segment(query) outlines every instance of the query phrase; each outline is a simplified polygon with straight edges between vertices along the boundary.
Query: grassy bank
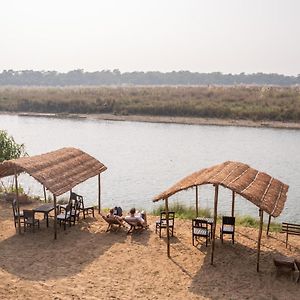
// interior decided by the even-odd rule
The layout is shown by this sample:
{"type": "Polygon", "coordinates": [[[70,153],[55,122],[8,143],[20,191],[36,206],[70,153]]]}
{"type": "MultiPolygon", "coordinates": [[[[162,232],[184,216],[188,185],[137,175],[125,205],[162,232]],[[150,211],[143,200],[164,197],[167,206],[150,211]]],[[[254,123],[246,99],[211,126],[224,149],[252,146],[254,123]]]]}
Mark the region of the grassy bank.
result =
{"type": "MultiPolygon", "coordinates": [[[[170,211],[175,211],[175,215],[177,218],[184,219],[191,219],[195,218],[196,214],[196,211],[194,207],[188,207],[184,205],[177,203],[173,203],[169,208],[170,211]]],[[[254,218],[250,216],[244,215],[246,216],[236,216],[236,225],[245,226],[243,227],[259,228],[259,220],[254,218]]],[[[200,209],[199,212],[199,216],[202,217],[212,217],[213,215],[210,209],[200,209]]],[[[280,232],[281,230],[281,224],[272,222],[270,225],[270,231],[275,232],[280,232]]],[[[155,215],[159,216],[160,215],[160,211],[164,211],[164,206],[162,205],[152,211],[152,214],[155,215]]],[[[219,214],[218,219],[219,224],[221,221],[221,217],[219,214]]],[[[266,229],[267,224],[264,224],[264,229],[266,229]]]]}
{"type": "Polygon", "coordinates": [[[171,116],[209,118],[232,119],[236,120],[241,119],[258,121],[262,120],[292,122],[300,122],[300,89],[296,87],[245,87],[240,86],[232,87],[205,87],[185,86],[171,87],[67,87],[63,88],[49,87],[0,87],[0,111],[19,112],[90,114],[105,113],[119,115],[171,116]]]}

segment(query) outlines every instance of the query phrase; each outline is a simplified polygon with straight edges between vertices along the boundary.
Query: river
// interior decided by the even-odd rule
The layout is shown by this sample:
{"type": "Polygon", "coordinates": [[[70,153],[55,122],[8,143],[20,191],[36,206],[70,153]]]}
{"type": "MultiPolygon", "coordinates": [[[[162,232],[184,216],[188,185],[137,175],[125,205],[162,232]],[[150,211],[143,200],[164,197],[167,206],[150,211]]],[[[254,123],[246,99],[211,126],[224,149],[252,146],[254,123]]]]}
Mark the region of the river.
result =
{"type": "MultiPolygon", "coordinates": [[[[64,147],[74,147],[82,149],[105,164],[108,169],[101,175],[102,185],[102,207],[120,206],[127,211],[132,206],[150,211],[159,205],[152,203],[152,198],[179,180],[192,172],[230,160],[243,162],[260,171],[265,172],[289,185],[288,198],[283,212],[277,220],[282,221],[299,222],[300,208],[298,202],[300,198],[300,130],[222,126],[190,125],[80,119],[65,119],[41,117],[33,117],[2,114],[0,118],[0,129],[4,129],[15,138],[16,142],[25,144],[28,155],[34,155],[44,153],[64,147]]],[[[97,203],[97,176],[74,188],[74,191],[83,195],[89,203],[97,203]]],[[[256,206],[238,195],[236,202],[236,213],[240,215],[246,215],[258,216],[258,210],[256,206]]],[[[213,186],[206,185],[199,188],[200,207],[205,208],[213,208],[213,186]]],[[[231,191],[221,187],[219,194],[219,213],[225,214],[230,213],[231,201],[231,191]]],[[[19,180],[26,192],[43,195],[42,187],[28,176],[24,176],[19,180]]],[[[182,202],[189,206],[195,204],[195,190],[191,190],[175,194],[169,201],[182,202]]]]}

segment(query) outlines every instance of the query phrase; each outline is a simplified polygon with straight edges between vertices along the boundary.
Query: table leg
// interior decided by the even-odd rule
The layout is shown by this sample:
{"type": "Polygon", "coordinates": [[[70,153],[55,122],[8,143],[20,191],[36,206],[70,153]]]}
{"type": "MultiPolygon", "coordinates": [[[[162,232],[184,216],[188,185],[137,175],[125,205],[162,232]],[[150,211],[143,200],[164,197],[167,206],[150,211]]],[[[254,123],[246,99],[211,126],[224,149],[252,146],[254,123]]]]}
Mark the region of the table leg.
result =
{"type": "Polygon", "coordinates": [[[49,227],[48,214],[49,213],[45,213],[46,217],[46,221],[47,227],[49,227]]]}

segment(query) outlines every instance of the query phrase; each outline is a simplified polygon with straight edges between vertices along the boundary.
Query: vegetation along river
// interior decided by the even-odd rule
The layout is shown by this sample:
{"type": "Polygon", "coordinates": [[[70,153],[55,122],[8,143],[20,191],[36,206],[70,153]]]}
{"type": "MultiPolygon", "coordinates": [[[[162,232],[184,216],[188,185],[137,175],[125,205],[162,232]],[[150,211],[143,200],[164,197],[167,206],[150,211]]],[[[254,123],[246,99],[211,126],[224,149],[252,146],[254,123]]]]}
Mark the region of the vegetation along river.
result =
{"type": "MultiPolygon", "coordinates": [[[[109,207],[117,205],[126,210],[133,206],[150,211],[158,205],[152,202],[152,198],[185,176],[195,171],[229,160],[239,161],[248,164],[252,167],[267,173],[289,185],[288,198],[283,212],[277,221],[299,222],[300,208],[299,202],[300,188],[300,130],[222,126],[188,125],[78,119],[65,119],[11,115],[0,115],[0,128],[8,131],[18,143],[24,143],[29,156],[39,154],[65,147],[77,147],[90,154],[105,164],[109,168],[101,175],[102,185],[102,207],[109,207]]],[[[91,203],[97,204],[97,176],[76,187],[74,191],[80,193],[91,203]]],[[[258,216],[258,208],[238,195],[236,202],[236,212],[240,215],[246,215],[258,216]]],[[[200,207],[205,208],[212,208],[214,194],[212,185],[204,185],[199,188],[200,207]]],[[[43,188],[28,176],[21,176],[20,181],[26,192],[43,196],[43,188]]],[[[230,213],[231,205],[231,192],[222,187],[219,193],[219,213],[230,213]]],[[[181,202],[189,206],[195,205],[195,190],[191,189],[177,194],[170,198],[171,202],[181,202]]]]}

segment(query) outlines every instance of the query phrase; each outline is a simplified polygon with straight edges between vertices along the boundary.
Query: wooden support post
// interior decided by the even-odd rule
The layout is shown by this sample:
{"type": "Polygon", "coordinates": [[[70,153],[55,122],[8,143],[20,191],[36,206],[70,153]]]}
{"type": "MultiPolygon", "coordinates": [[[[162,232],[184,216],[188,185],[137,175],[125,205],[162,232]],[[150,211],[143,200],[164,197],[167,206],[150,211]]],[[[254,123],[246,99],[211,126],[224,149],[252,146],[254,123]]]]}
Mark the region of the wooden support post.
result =
{"type": "Polygon", "coordinates": [[[234,217],[235,203],[235,191],[232,191],[232,207],[231,216],[234,217]]]}
{"type": "Polygon", "coordinates": [[[219,186],[217,185],[215,185],[215,189],[214,204],[214,219],[213,230],[212,243],[211,260],[211,265],[213,265],[214,252],[215,244],[215,236],[217,220],[217,214],[218,196],[219,186]]]}
{"type": "Polygon", "coordinates": [[[100,174],[99,172],[98,179],[98,212],[100,215],[101,209],[101,181],[100,174]]]}
{"type": "Polygon", "coordinates": [[[269,231],[271,219],[271,214],[270,214],[268,219],[267,232],[267,237],[269,235],[269,231]]]}
{"type": "Polygon", "coordinates": [[[260,254],[261,239],[262,235],[263,221],[263,210],[261,209],[259,209],[260,223],[259,233],[258,237],[258,241],[257,258],[257,272],[259,272],[259,268],[260,254]]]}
{"type": "Polygon", "coordinates": [[[196,218],[197,218],[199,213],[198,210],[199,210],[198,207],[198,186],[196,186],[196,218]]]}
{"type": "Polygon", "coordinates": [[[54,204],[54,238],[56,241],[57,237],[57,206],[56,195],[53,194],[54,204]]]}
{"type": "Polygon", "coordinates": [[[165,201],[165,206],[166,218],[167,240],[167,253],[169,259],[170,257],[170,240],[169,223],[169,211],[168,202],[168,198],[166,198],[165,201]]]}
{"type": "Polygon", "coordinates": [[[15,169],[15,181],[16,197],[17,206],[18,222],[18,231],[20,235],[21,233],[21,228],[20,213],[19,197],[18,186],[17,173],[15,169]]]}
{"type": "Polygon", "coordinates": [[[43,190],[44,194],[45,204],[47,202],[46,189],[44,185],[43,186],[43,190]]]}

